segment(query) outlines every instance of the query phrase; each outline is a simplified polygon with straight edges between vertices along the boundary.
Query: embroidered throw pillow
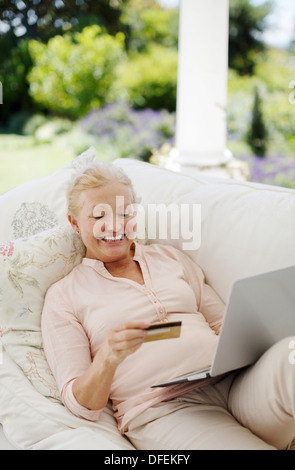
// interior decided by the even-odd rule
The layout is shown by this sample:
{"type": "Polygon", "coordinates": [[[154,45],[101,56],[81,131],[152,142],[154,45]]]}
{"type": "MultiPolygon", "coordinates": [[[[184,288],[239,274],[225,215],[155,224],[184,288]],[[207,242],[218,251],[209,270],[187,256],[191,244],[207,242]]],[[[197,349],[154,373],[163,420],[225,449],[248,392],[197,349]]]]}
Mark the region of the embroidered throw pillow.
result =
{"type": "Polygon", "coordinates": [[[47,289],[54,283],[69,273],[75,266],[81,262],[84,255],[85,247],[70,225],[58,226],[44,232],[29,237],[6,242],[0,245],[0,339],[4,348],[13,360],[22,370],[34,387],[44,396],[59,400],[59,396],[55,381],[49,369],[42,346],[41,323],[41,316],[44,299],[47,289]]]}

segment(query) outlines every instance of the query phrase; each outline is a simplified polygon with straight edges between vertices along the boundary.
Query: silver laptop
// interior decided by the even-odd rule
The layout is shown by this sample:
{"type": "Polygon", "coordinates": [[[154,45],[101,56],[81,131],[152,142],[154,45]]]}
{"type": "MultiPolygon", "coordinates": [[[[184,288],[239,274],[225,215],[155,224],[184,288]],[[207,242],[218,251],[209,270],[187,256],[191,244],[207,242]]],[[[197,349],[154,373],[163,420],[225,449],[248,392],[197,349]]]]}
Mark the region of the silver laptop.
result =
{"type": "Polygon", "coordinates": [[[249,365],[257,361],[260,356],[275,343],[285,337],[295,335],[295,265],[277,270],[239,280],[234,283],[226,310],[222,327],[219,335],[219,339],[212,365],[209,369],[193,372],[161,384],[153,385],[152,387],[168,386],[179,383],[202,380],[209,377],[215,377],[249,365]]]}

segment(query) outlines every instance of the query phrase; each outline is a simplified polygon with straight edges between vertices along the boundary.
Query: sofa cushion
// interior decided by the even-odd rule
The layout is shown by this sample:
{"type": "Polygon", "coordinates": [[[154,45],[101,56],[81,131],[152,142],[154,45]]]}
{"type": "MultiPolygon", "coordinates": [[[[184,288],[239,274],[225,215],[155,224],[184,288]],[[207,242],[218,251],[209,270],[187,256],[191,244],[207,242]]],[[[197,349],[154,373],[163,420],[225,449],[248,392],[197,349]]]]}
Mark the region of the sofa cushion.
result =
{"type": "Polygon", "coordinates": [[[44,232],[28,237],[4,243],[0,247],[0,336],[3,346],[10,356],[23,371],[26,376],[38,391],[45,396],[55,399],[59,399],[56,383],[50,371],[43,351],[41,329],[41,315],[45,294],[50,285],[62,278],[72,270],[74,266],[80,263],[85,253],[85,248],[80,239],[69,224],[65,226],[59,226],[44,232]]]}
{"type": "Polygon", "coordinates": [[[76,417],[57,401],[49,400],[42,396],[24,376],[22,371],[11,358],[6,351],[3,351],[3,359],[0,369],[0,421],[3,425],[3,429],[8,440],[16,449],[31,450],[119,450],[130,450],[134,449],[128,440],[119,433],[111,407],[107,406],[102,413],[98,422],[89,422],[81,418],[76,417]]]}

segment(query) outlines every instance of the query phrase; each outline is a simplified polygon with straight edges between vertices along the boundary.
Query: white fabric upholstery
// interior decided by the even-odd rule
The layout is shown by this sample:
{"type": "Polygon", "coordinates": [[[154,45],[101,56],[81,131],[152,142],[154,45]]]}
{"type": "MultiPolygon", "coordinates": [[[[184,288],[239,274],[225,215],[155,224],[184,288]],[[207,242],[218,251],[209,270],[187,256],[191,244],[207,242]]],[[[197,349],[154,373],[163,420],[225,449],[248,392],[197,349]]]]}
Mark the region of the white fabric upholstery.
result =
{"type": "MultiPolygon", "coordinates": [[[[168,205],[172,203],[183,204],[201,204],[201,243],[199,249],[186,253],[204,269],[208,281],[225,301],[227,300],[233,281],[240,278],[295,264],[295,191],[284,188],[210,177],[199,174],[182,175],[148,164],[125,159],[114,162],[129,175],[143,204],[152,203],[157,204],[164,203],[168,205]]],[[[171,239],[166,241],[182,249],[184,239],[175,240],[171,239]]],[[[157,239],[152,241],[165,241],[157,239]]]]}
{"type": "MultiPolygon", "coordinates": [[[[43,298],[48,286],[79,262],[82,252],[73,257],[73,248],[78,247],[69,228],[62,226],[66,220],[66,212],[64,194],[67,183],[74,174],[97,157],[93,148],[69,165],[48,177],[36,180],[9,191],[0,197],[0,206],[3,216],[0,231],[0,340],[2,336],[2,363],[0,367],[0,421],[10,443],[19,449],[132,449],[131,445],[118,432],[110,407],[106,408],[99,423],[90,423],[73,416],[61,405],[43,355],[40,331],[40,320],[43,298]],[[32,223],[28,224],[26,220],[30,210],[32,223]]],[[[208,281],[226,302],[234,280],[253,274],[295,264],[295,191],[287,189],[206,177],[201,174],[179,174],[148,164],[133,160],[121,159],[114,162],[131,177],[144,208],[149,204],[199,204],[201,208],[200,230],[201,242],[198,249],[186,251],[204,270],[208,281]]],[[[169,238],[165,240],[153,239],[149,242],[171,243],[181,250],[185,240],[169,238]]],[[[148,227],[156,220],[147,220],[148,227]]]]}

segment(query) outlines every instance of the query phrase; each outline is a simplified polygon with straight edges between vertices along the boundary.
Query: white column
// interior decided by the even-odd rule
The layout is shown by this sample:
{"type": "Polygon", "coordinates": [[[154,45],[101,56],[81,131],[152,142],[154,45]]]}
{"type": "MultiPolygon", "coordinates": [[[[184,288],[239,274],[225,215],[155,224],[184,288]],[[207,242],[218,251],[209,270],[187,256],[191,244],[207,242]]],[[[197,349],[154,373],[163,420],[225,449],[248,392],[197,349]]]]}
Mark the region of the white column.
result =
{"type": "Polygon", "coordinates": [[[227,93],[228,63],[228,40],[229,0],[181,0],[180,9],[178,78],[177,103],[176,147],[171,153],[169,166],[190,167],[206,167],[217,166],[225,163],[231,158],[231,154],[226,148],[226,115],[227,93]]]}

